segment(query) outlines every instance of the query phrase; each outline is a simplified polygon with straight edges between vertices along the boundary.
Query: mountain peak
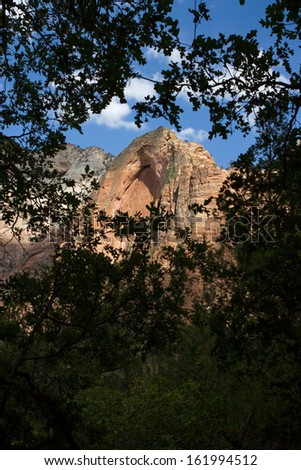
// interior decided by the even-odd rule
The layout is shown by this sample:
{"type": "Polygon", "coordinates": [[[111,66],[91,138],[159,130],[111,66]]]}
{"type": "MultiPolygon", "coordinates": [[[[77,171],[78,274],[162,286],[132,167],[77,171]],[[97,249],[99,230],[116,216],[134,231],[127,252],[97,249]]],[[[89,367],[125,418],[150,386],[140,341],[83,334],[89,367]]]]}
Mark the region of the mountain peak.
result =
{"type": "MultiPolygon", "coordinates": [[[[192,216],[188,206],[195,204],[204,204],[205,199],[213,197],[210,208],[215,209],[215,200],[222,184],[228,173],[219,168],[212,157],[201,144],[194,142],[187,142],[182,140],[170,129],[160,126],[160,127],[137,138],[124,150],[119,155],[102,178],[97,200],[97,206],[109,215],[114,215],[116,211],[127,212],[131,215],[140,212],[144,215],[149,215],[146,206],[152,202],[158,203],[173,214],[181,227],[192,227],[192,216]]],[[[218,227],[206,227],[202,221],[202,226],[197,228],[195,235],[199,236],[207,232],[212,234],[218,227]]]]}
{"type": "MultiPolygon", "coordinates": [[[[147,205],[154,202],[174,214],[174,225],[171,232],[173,237],[178,229],[189,227],[196,238],[204,236],[214,239],[219,232],[219,221],[215,218],[194,214],[188,207],[194,204],[202,205],[209,196],[213,198],[208,208],[215,209],[215,201],[222,184],[227,175],[226,171],[219,168],[212,157],[203,146],[195,142],[187,142],[179,139],[175,133],[166,127],[162,126],[137,138],[117,157],[113,158],[94,146],[84,149],[70,145],[56,155],[54,162],[57,169],[66,172],[66,176],[77,180],[87,164],[99,175],[105,171],[100,181],[100,188],[94,196],[99,210],[105,210],[108,215],[113,215],[119,210],[133,215],[140,211],[143,215],[148,215],[147,205]]],[[[2,221],[0,225],[0,234],[5,245],[4,259],[0,271],[0,275],[4,278],[17,271],[36,268],[41,265],[50,265],[54,245],[47,240],[32,244],[25,230],[21,245],[12,239],[9,229],[2,221]]]]}

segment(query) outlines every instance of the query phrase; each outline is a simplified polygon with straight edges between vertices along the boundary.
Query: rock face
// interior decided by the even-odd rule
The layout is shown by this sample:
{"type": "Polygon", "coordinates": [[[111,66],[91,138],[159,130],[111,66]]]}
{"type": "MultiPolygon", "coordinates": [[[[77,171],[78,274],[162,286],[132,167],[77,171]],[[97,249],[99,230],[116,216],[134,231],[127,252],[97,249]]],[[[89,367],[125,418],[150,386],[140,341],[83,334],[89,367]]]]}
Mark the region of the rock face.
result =
{"type": "Polygon", "coordinates": [[[206,199],[212,196],[213,200],[208,207],[215,210],[215,199],[223,182],[227,175],[227,171],[219,168],[210,155],[201,144],[185,142],[177,138],[176,134],[165,128],[161,127],[156,130],[148,133],[134,140],[114,161],[102,178],[100,187],[97,197],[97,206],[109,215],[113,215],[119,210],[133,215],[137,212],[147,215],[146,205],[153,201],[175,215],[174,229],[182,229],[189,226],[194,237],[205,235],[214,240],[219,232],[219,218],[196,214],[187,207],[196,204],[203,204],[206,199]]]}
{"type": "MultiPolygon", "coordinates": [[[[133,215],[138,212],[148,216],[146,205],[154,202],[175,215],[168,237],[163,241],[171,242],[176,241],[175,234],[178,229],[189,227],[196,238],[204,235],[213,241],[219,233],[219,219],[215,217],[208,217],[204,214],[195,214],[188,206],[195,204],[203,204],[208,197],[214,198],[208,207],[214,210],[216,197],[223,182],[227,175],[227,171],[219,169],[212,157],[201,144],[182,141],[172,132],[166,128],[161,127],[136,139],[115,159],[96,146],[83,149],[73,145],[67,145],[65,149],[57,154],[54,161],[54,166],[65,173],[66,177],[79,181],[87,165],[95,172],[95,176],[100,178],[100,188],[95,196],[98,208],[105,211],[109,215],[113,215],[119,210],[133,215]]],[[[49,264],[54,246],[47,240],[37,243],[30,243],[29,238],[25,236],[20,244],[13,240],[9,242],[11,235],[9,230],[3,223],[0,227],[1,246],[0,278],[4,279],[14,272],[49,264]]]]}
{"type": "MultiPolygon", "coordinates": [[[[15,272],[29,269],[49,264],[53,251],[54,245],[47,239],[37,243],[31,243],[28,236],[25,231],[23,238],[20,243],[11,238],[11,233],[9,228],[2,222],[0,222],[0,280],[4,279],[15,272]]],[[[91,171],[94,171],[95,178],[100,178],[114,158],[112,155],[106,153],[101,149],[97,147],[90,147],[83,149],[74,145],[68,144],[65,149],[57,153],[53,162],[56,169],[65,173],[66,178],[73,179],[78,185],[81,179],[81,175],[85,173],[85,167],[88,165],[91,171]]],[[[19,224],[19,228],[26,227],[26,222],[24,221],[19,224]]]]}
{"type": "Polygon", "coordinates": [[[95,173],[95,178],[100,178],[103,173],[107,170],[108,166],[112,163],[114,156],[105,152],[105,151],[98,147],[93,146],[82,149],[76,145],[67,144],[64,150],[59,151],[54,158],[54,167],[58,170],[64,172],[66,177],[73,180],[78,183],[85,172],[86,165],[95,173]]]}

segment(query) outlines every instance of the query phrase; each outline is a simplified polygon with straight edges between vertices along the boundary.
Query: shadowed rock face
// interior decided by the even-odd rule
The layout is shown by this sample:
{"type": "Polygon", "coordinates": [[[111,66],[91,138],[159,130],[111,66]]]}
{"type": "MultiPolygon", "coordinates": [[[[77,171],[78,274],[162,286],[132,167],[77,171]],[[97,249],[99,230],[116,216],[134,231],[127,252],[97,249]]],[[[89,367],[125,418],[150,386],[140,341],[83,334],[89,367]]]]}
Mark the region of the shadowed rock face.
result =
{"type": "Polygon", "coordinates": [[[160,128],[134,140],[115,160],[101,180],[101,185],[97,199],[97,205],[101,210],[105,210],[108,214],[112,215],[118,210],[127,211],[131,214],[141,211],[143,215],[147,214],[146,204],[159,199],[161,194],[164,183],[168,161],[166,149],[162,148],[166,143],[163,135],[168,139],[168,134],[175,136],[171,132],[164,128],[160,128]]]}
{"type": "Polygon", "coordinates": [[[74,179],[75,183],[79,181],[81,177],[85,172],[85,167],[88,165],[90,169],[94,171],[96,177],[100,177],[104,173],[114,157],[98,147],[93,146],[83,149],[77,146],[71,144],[67,144],[64,150],[59,151],[56,155],[53,162],[55,168],[59,171],[65,172],[65,176],[70,179],[74,179]]]}
{"type": "MultiPolygon", "coordinates": [[[[18,222],[18,227],[24,229],[24,235],[20,243],[13,239],[9,228],[0,220],[0,280],[6,278],[11,274],[20,271],[37,268],[42,266],[49,265],[54,251],[54,244],[50,242],[49,238],[37,243],[31,243],[29,234],[26,231],[26,221],[22,221],[18,222]]],[[[96,178],[100,178],[102,174],[106,171],[107,166],[111,163],[113,156],[104,152],[103,150],[97,147],[90,147],[83,149],[77,146],[68,144],[65,149],[58,152],[54,159],[53,164],[56,169],[65,173],[66,178],[71,179],[79,183],[87,165],[94,173],[96,178]]]]}
{"type": "MultiPolygon", "coordinates": [[[[147,216],[148,212],[146,206],[152,202],[159,203],[167,210],[175,215],[175,225],[179,228],[189,227],[196,237],[206,234],[213,239],[219,233],[219,223],[217,219],[193,214],[188,206],[194,204],[203,204],[205,200],[211,196],[217,197],[220,187],[227,175],[227,171],[219,169],[212,157],[201,144],[181,141],[173,132],[161,126],[156,130],[146,134],[136,139],[120,154],[102,177],[101,184],[97,197],[97,204],[100,210],[104,210],[109,215],[114,215],[118,209],[133,216],[137,211],[147,216]]],[[[211,209],[215,208],[215,199],[208,205],[211,209]]]]}

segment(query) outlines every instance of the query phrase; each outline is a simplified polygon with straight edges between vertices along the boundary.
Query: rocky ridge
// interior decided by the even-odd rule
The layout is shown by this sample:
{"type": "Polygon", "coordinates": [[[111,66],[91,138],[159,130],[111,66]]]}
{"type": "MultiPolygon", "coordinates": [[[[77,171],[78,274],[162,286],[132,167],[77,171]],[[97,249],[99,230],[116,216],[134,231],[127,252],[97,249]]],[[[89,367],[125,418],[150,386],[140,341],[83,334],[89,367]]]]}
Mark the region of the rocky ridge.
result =
{"type": "Polygon", "coordinates": [[[54,168],[65,173],[66,178],[73,179],[76,183],[80,183],[81,175],[85,174],[85,169],[88,164],[90,170],[94,172],[96,178],[100,178],[110,165],[115,157],[112,155],[107,153],[101,148],[94,146],[88,147],[83,149],[77,146],[68,143],[65,148],[57,153],[53,162],[54,168]]]}
{"type": "Polygon", "coordinates": [[[97,197],[97,207],[112,216],[118,211],[127,212],[131,215],[140,212],[144,215],[149,215],[146,207],[151,201],[162,206],[165,210],[174,214],[174,222],[173,231],[177,229],[190,228],[192,235],[198,238],[205,235],[213,241],[218,235],[220,225],[215,200],[221,186],[227,175],[227,171],[219,168],[212,157],[203,146],[195,142],[185,142],[178,138],[175,133],[164,127],[159,127],[158,129],[135,139],[113,162],[101,179],[100,186],[97,197]],[[197,204],[201,206],[210,196],[212,200],[208,207],[215,216],[195,214],[189,207],[197,204]]]}
{"type": "MultiPolygon", "coordinates": [[[[100,188],[94,196],[99,210],[103,210],[109,215],[115,215],[118,210],[133,215],[138,212],[148,216],[147,205],[153,202],[174,214],[174,222],[171,228],[169,241],[173,241],[176,230],[188,227],[196,238],[204,236],[214,241],[218,235],[220,223],[218,217],[194,213],[189,207],[195,204],[203,204],[209,197],[213,198],[208,207],[214,212],[216,210],[215,199],[223,182],[227,175],[226,171],[219,168],[212,157],[201,144],[193,142],[185,142],[178,138],[175,133],[163,127],[136,138],[116,159],[95,146],[84,149],[69,144],[55,156],[54,167],[64,172],[67,177],[78,182],[87,165],[95,172],[95,177],[100,178],[100,188]]],[[[1,259],[0,277],[4,278],[17,271],[30,269],[39,265],[48,264],[53,253],[53,245],[47,240],[37,243],[30,243],[28,237],[24,237],[21,245],[14,240],[8,243],[10,236],[9,228],[0,224],[1,250],[1,259]]]]}
{"type": "MultiPolygon", "coordinates": [[[[49,264],[53,253],[54,245],[47,239],[36,243],[30,242],[30,235],[24,230],[24,234],[20,242],[14,239],[8,226],[4,222],[0,221],[0,280],[6,278],[13,273],[49,264]]],[[[94,177],[99,179],[106,170],[113,160],[114,156],[97,147],[90,147],[83,149],[77,146],[68,143],[65,148],[57,153],[53,161],[54,168],[64,173],[65,177],[75,181],[76,185],[75,187],[79,188],[81,179],[88,164],[90,170],[94,172],[94,177]]],[[[20,221],[17,227],[26,229],[26,221],[20,221]]]]}

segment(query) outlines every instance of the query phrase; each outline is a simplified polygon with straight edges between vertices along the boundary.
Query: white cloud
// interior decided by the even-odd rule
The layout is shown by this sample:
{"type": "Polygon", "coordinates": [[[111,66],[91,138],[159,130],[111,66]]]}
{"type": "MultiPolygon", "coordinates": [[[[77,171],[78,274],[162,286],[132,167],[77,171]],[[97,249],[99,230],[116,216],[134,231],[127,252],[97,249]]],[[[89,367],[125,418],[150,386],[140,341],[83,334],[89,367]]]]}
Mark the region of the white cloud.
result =
{"type": "Polygon", "coordinates": [[[192,95],[195,95],[192,90],[189,84],[185,85],[183,84],[181,88],[181,90],[178,95],[178,97],[188,102],[190,101],[190,99],[188,95],[188,93],[192,93],[192,95]]]}
{"type": "Polygon", "coordinates": [[[154,93],[154,83],[151,82],[144,79],[137,78],[133,78],[128,84],[125,89],[125,96],[127,100],[133,99],[137,101],[139,101],[143,100],[146,96],[151,95],[151,97],[154,93]]]}
{"type": "MultiPolygon", "coordinates": [[[[121,128],[129,130],[139,130],[134,121],[128,120],[132,112],[130,104],[120,102],[119,98],[114,97],[109,105],[99,114],[92,114],[90,117],[90,122],[105,126],[114,129],[121,128]]],[[[149,95],[151,96],[156,95],[153,82],[160,81],[162,78],[159,73],[155,73],[150,79],[151,81],[141,78],[136,77],[129,81],[124,91],[126,100],[133,103],[143,101],[145,97],[149,95]]],[[[147,126],[142,125],[142,128],[147,126]]]]}
{"type": "Polygon", "coordinates": [[[175,48],[174,48],[170,56],[169,57],[169,58],[171,62],[180,63],[181,61],[181,54],[179,50],[175,48]]]}
{"type": "Polygon", "coordinates": [[[146,57],[149,59],[155,59],[161,61],[165,61],[166,59],[166,57],[161,50],[160,53],[158,50],[152,47],[148,47],[146,51],[146,57]]]}
{"type": "Polygon", "coordinates": [[[162,51],[158,51],[158,50],[152,47],[148,47],[146,51],[146,57],[149,59],[154,59],[159,61],[160,62],[171,62],[180,63],[181,61],[181,52],[175,47],[169,56],[165,55],[162,51]]]}
{"type": "Polygon", "coordinates": [[[208,138],[208,132],[205,131],[201,129],[197,130],[191,127],[188,127],[176,133],[178,137],[184,140],[186,139],[195,141],[202,142],[208,138]]]}
{"type": "Polygon", "coordinates": [[[99,125],[104,125],[108,127],[113,129],[122,128],[129,130],[138,130],[136,125],[133,121],[129,121],[125,119],[131,114],[131,109],[129,105],[125,103],[121,103],[117,97],[114,97],[109,105],[99,114],[92,115],[89,122],[93,122],[99,125]]]}
{"type": "Polygon", "coordinates": [[[27,4],[27,0],[14,0],[14,3],[9,6],[7,13],[8,17],[14,16],[12,17],[16,18],[20,18],[24,16],[25,14],[23,11],[22,12],[18,6],[19,5],[25,6],[27,4]]]}
{"type": "Polygon", "coordinates": [[[291,83],[289,78],[284,75],[280,73],[280,74],[277,80],[278,81],[288,84],[290,84],[291,83]]]}

